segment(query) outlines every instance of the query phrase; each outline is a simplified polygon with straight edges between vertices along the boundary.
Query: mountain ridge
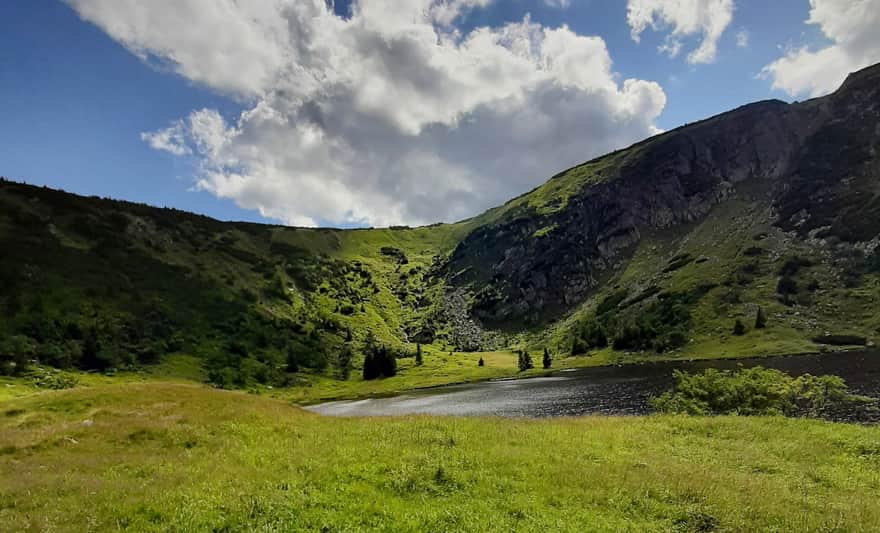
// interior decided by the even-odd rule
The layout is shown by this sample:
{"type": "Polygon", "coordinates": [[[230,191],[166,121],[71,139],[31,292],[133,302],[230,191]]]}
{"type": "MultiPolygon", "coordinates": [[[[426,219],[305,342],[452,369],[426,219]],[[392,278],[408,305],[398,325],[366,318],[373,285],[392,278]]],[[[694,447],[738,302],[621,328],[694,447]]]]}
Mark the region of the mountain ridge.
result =
{"type": "Polygon", "coordinates": [[[0,298],[6,321],[0,328],[0,346],[8,370],[30,358],[54,364],[104,368],[153,362],[167,353],[183,351],[201,356],[213,380],[221,385],[289,382],[299,368],[345,377],[358,363],[368,333],[403,354],[415,341],[463,351],[518,346],[545,346],[567,354],[607,352],[625,360],[627,352],[754,354],[810,349],[815,338],[831,332],[874,340],[880,331],[871,300],[879,296],[877,248],[880,241],[880,142],[880,65],[851,74],[836,93],[802,102],[760,101],[665,132],[560,172],[538,187],[480,215],[454,223],[377,229],[301,228],[242,222],[221,222],[205,216],[129,202],[80,196],[6,181],[0,183],[0,244],[9,252],[0,259],[0,279],[8,289],[0,298]],[[770,327],[731,337],[732,320],[752,321],[757,308],[768,310],[770,327]]]}

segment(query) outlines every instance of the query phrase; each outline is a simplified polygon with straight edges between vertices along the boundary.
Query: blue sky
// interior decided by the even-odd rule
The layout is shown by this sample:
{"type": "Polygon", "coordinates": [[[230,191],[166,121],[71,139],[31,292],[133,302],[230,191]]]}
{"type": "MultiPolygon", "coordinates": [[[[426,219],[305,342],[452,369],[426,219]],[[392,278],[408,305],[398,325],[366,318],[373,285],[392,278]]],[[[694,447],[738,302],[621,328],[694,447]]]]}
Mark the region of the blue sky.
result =
{"type": "MultiPolygon", "coordinates": [[[[356,203],[341,214],[326,214],[318,208],[304,216],[283,211],[285,204],[271,205],[261,198],[281,195],[273,189],[252,191],[194,190],[201,154],[178,156],[156,148],[142,138],[143,132],[157,132],[201,109],[214,110],[231,125],[241,112],[253,108],[260,96],[238,94],[221,83],[207,82],[155,60],[148,64],[137,57],[118,34],[112,38],[105,26],[84,21],[76,11],[88,9],[88,0],[73,7],[55,0],[0,3],[0,176],[84,194],[93,194],[194,211],[225,220],[282,221],[352,226],[384,221],[356,203]],[[262,214],[254,206],[266,206],[262,214]]],[[[598,36],[604,40],[616,84],[628,78],[658,82],[667,100],[653,124],[664,130],[750,102],[767,98],[796,99],[799,95],[773,88],[773,76],[758,76],[762,69],[793,49],[807,45],[811,51],[832,44],[817,24],[804,24],[810,14],[809,2],[796,0],[778,2],[736,0],[732,19],[719,38],[715,58],[711,63],[689,64],[685,55],[701,41],[701,34],[682,36],[682,52],[672,58],[657,51],[670,31],[646,29],[637,44],[627,23],[626,1],[573,0],[567,8],[549,7],[541,0],[498,1],[467,11],[455,20],[455,29],[465,36],[480,27],[500,28],[508,23],[520,23],[527,14],[544,29],[567,25],[577,36],[598,36]],[[747,32],[748,45],[737,45],[737,33],[747,32]]],[[[340,188],[339,198],[353,195],[399,198],[414,194],[413,205],[418,205],[420,193],[404,192],[414,187],[376,179],[380,191],[340,188]]],[[[513,196],[540,180],[534,175],[529,180],[490,188],[493,202],[502,195],[513,196]]],[[[450,204],[462,205],[462,211],[450,214],[452,218],[486,206],[468,201],[461,190],[449,192],[450,204]]],[[[413,217],[404,205],[400,210],[403,221],[429,222],[445,213],[413,217]]],[[[283,192],[296,196],[299,186],[295,170],[283,192]]],[[[547,169],[545,178],[557,170],[550,161],[534,168],[547,169]]],[[[477,195],[484,183],[461,188],[477,195]]],[[[349,16],[348,6],[339,2],[335,11],[349,16]]],[[[459,126],[449,123],[445,135],[453,135],[459,126]]],[[[314,183],[302,187],[303,196],[316,189],[314,183]]],[[[330,184],[332,174],[316,175],[313,180],[327,179],[330,184]]],[[[262,179],[244,171],[244,181],[262,179]]],[[[496,168],[478,161],[473,168],[496,168]]],[[[255,161],[238,165],[260,167],[255,161]]],[[[103,20],[92,11],[92,20],[103,20]]],[[[313,205],[324,200],[316,196],[313,205]]]]}

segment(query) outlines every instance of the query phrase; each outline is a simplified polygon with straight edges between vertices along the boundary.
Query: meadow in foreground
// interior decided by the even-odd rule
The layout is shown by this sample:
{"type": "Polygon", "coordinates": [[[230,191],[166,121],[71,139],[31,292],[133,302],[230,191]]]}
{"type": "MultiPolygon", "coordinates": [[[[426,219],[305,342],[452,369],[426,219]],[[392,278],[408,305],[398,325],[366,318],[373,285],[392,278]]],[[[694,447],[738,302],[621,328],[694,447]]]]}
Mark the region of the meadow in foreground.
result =
{"type": "Polygon", "coordinates": [[[484,530],[782,530],[872,530],[880,523],[880,428],[778,418],[651,416],[647,417],[532,420],[412,417],[372,419],[338,419],[312,415],[279,400],[182,384],[147,383],[88,387],[37,394],[0,402],[0,522],[5,530],[317,530],[332,531],[369,529],[403,531],[484,530]]]}

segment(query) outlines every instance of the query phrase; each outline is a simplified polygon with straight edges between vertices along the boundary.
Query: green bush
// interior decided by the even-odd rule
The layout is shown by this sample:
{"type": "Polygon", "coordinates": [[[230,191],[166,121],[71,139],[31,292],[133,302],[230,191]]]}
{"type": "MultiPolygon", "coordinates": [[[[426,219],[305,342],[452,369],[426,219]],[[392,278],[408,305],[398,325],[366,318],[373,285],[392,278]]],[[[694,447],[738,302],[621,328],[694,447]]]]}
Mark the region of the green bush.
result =
{"type": "Polygon", "coordinates": [[[42,369],[38,369],[34,374],[32,378],[32,382],[35,387],[43,389],[59,390],[72,388],[76,386],[79,382],[78,378],[74,375],[58,371],[49,371],[42,369]]]}
{"type": "Polygon", "coordinates": [[[818,417],[832,410],[872,400],[851,394],[843,380],[836,376],[813,376],[808,374],[794,378],[780,371],[761,367],[755,367],[735,372],[710,369],[698,374],[674,371],[675,387],[650,401],[652,406],[657,412],[698,415],[777,415],[818,417]]]}

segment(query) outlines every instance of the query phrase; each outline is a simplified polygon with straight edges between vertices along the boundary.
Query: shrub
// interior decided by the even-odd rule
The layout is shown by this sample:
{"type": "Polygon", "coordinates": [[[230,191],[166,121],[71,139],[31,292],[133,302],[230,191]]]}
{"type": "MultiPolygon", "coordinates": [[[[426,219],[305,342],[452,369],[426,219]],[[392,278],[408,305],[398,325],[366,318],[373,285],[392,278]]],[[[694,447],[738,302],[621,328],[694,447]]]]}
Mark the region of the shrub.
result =
{"type": "Polygon", "coordinates": [[[48,371],[41,369],[34,373],[32,382],[35,387],[44,389],[59,390],[71,388],[75,387],[79,381],[75,375],[57,371],[48,371]]]}
{"type": "Polygon", "coordinates": [[[741,320],[737,319],[734,326],[732,333],[736,336],[741,336],[745,334],[746,332],[745,327],[741,320]]]}
{"type": "Polygon", "coordinates": [[[780,268],[779,275],[783,277],[788,277],[796,275],[801,268],[813,266],[812,264],[808,259],[797,256],[794,256],[787,259],[780,268]]]}
{"type": "Polygon", "coordinates": [[[850,393],[843,380],[836,376],[813,376],[808,374],[794,378],[778,370],[755,367],[734,373],[712,369],[696,375],[675,370],[673,389],[651,399],[651,406],[658,412],[699,415],[724,415],[728,414],[751,415],[821,416],[835,409],[871,401],[850,393]]]}
{"type": "Polygon", "coordinates": [[[603,327],[598,321],[588,321],[584,326],[581,335],[588,348],[596,348],[600,349],[608,346],[608,341],[607,336],[603,327]]]}
{"type": "Polygon", "coordinates": [[[787,296],[795,294],[798,292],[797,282],[791,277],[783,276],[778,280],[776,292],[783,296],[787,296]]]}
{"type": "Polygon", "coordinates": [[[862,346],[867,345],[867,339],[864,337],[852,335],[837,335],[830,334],[812,338],[813,342],[820,344],[843,346],[855,345],[862,346]]]}
{"type": "Polygon", "coordinates": [[[547,369],[551,368],[552,364],[552,359],[550,355],[549,351],[545,346],[543,353],[543,358],[542,363],[543,369],[547,369]]]}
{"type": "Polygon", "coordinates": [[[481,367],[485,366],[485,364],[484,360],[481,355],[480,359],[479,357],[478,366],[481,367]]]}
{"type": "Polygon", "coordinates": [[[34,357],[36,350],[36,343],[28,337],[20,335],[16,335],[6,339],[0,342],[0,375],[21,375],[27,370],[28,366],[29,360],[34,357]]]}

